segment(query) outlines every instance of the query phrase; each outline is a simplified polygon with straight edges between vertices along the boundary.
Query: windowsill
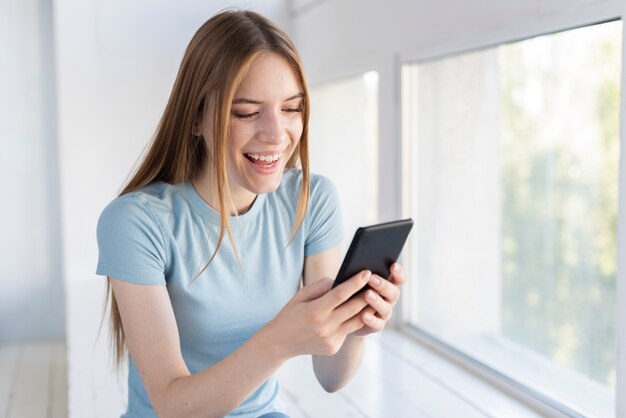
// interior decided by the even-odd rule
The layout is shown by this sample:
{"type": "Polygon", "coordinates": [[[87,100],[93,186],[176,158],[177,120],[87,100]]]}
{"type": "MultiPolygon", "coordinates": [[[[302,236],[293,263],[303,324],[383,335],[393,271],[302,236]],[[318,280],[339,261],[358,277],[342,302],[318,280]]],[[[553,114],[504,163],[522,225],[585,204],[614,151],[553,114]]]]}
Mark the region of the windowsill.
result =
{"type": "Polygon", "coordinates": [[[411,338],[395,330],[388,329],[379,336],[370,336],[363,364],[351,382],[343,389],[335,394],[328,394],[318,384],[313,374],[309,357],[303,356],[290,360],[279,372],[284,398],[288,405],[292,418],[333,416],[352,417],[454,417],[536,417],[545,416],[523,403],[411,338]]]}
{"type": "Polygon", "coordinates": [[[560,403],[571,410],[585,416],[613,417],[615,400],[611,389],[573,370],[558,366],[547,358],[502,337],[485,335],[486,336],[472,336],[450,341],[457,347],[462,347],[463,351],[494,369],[502,372],[515,381],[548,398],[560,403]]]}

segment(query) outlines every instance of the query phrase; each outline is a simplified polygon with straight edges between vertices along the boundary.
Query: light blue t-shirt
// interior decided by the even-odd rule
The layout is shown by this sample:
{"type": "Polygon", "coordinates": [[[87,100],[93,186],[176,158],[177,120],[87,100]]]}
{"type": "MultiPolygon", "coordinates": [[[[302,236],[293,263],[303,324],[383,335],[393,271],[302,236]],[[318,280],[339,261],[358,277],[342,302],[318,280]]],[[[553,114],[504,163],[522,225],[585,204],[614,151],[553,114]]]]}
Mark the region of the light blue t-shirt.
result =
{"type": "MultiPolygon", "coordinates": [[[[251,208],[244,215],[229,218],[241,264],[237,260],[227,233],[217,254],[207,269],[194,280],[200,270],[206,265],[216,246],[219,230],[219,214],[204,202],[191,183],[172,184],[157,182],[114,199],[102,212],[97,229],[99,256],[97,274],[143,285],[166,285],[170,297],[179,331],[182,354],[190,373],[196,373],[215,364],[237,349],[278,313],[299,289],[305,257],[340,245],[343,233],[338,193],[332,182],[323,176],[312,175],[309,204],[304,223],[291,243],[287,246],[294,221],[301,180],[301,170],[285,170],[280,186],[275,192],[258,195],[251,208]]],[[[279,386],[275,377],[270,377],[228,416],[246,418],[282,410],[283,405],[279,398],[279,386]]],[[[122,417],[156,417],[134,363],[131,358],[129,363],[128,392],[128,410],[122,417]]]]}

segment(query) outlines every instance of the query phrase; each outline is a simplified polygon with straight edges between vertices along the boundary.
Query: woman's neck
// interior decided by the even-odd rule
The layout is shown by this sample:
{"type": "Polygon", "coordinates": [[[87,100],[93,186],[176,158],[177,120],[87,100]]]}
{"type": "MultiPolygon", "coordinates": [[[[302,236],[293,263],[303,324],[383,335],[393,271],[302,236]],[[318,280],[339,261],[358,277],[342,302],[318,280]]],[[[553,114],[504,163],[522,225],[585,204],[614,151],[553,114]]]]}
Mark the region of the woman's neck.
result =
{"type": "MultiPolygon", "coordinates": [[[[204,201],[215,211],[220,212],[221,208],[217,186],[214,176],[207,175],[203,175],[192,180],[193,186],[204,201]]],[[[226,202],[226,207],[230,215],[241,215],[245,213],[249,210],[256,199],[257,195],[247,190],[241,188],[238,190],[231,190],[232,202],[226,202]]],[[[227,199],[226,193],[225,189],[225,198],[227,199]]]]}

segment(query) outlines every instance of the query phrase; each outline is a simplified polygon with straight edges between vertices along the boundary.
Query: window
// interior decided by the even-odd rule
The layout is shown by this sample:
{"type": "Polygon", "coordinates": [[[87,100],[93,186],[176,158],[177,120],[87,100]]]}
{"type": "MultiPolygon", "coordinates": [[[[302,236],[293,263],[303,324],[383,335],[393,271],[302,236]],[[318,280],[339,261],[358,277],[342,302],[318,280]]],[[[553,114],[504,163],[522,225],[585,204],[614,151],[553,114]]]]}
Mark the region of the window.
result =
{"type": "Polygon", "coordinates": [[[360,226],[374,223],[377,218],[378,148],[378,72],[371,71],[358,76],[312,87],[310,92],[312,105],[309,134],[311,168],[312,172],[325,175],[332,179],[337,187],[341,198],[345,231],[344,235],[343,250],[347,250],[354,231],[360,226]]]}
{"type": "Polygon", "coordinates": [[[616,369],[615,314],[616,232],[618,179],[621,22],[615,21],[535,38],[428,62],[405,64],[402,69],[404,211],[417,222],[407,252],[411,278],[406,323],[488,367],[515,380],[530,390],[555,400],[572,411],[598,416],[613,416],[616,369]]]}

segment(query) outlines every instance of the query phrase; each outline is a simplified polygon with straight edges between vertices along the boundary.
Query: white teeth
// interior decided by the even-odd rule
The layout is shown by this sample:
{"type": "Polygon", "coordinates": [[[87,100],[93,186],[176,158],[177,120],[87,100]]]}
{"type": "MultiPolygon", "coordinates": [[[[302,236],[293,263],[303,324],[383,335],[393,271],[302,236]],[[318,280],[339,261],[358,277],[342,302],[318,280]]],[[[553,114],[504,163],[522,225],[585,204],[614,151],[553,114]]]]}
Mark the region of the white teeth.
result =
{"type": "Polygon", "coordinates": [[[255,160],[266,161],[274,162],[281,158],[282,154],[283,153],[278,153],[280,154],[270,155],[265,155],[249,154],[245,154],[249,157],[255,160]]]}

